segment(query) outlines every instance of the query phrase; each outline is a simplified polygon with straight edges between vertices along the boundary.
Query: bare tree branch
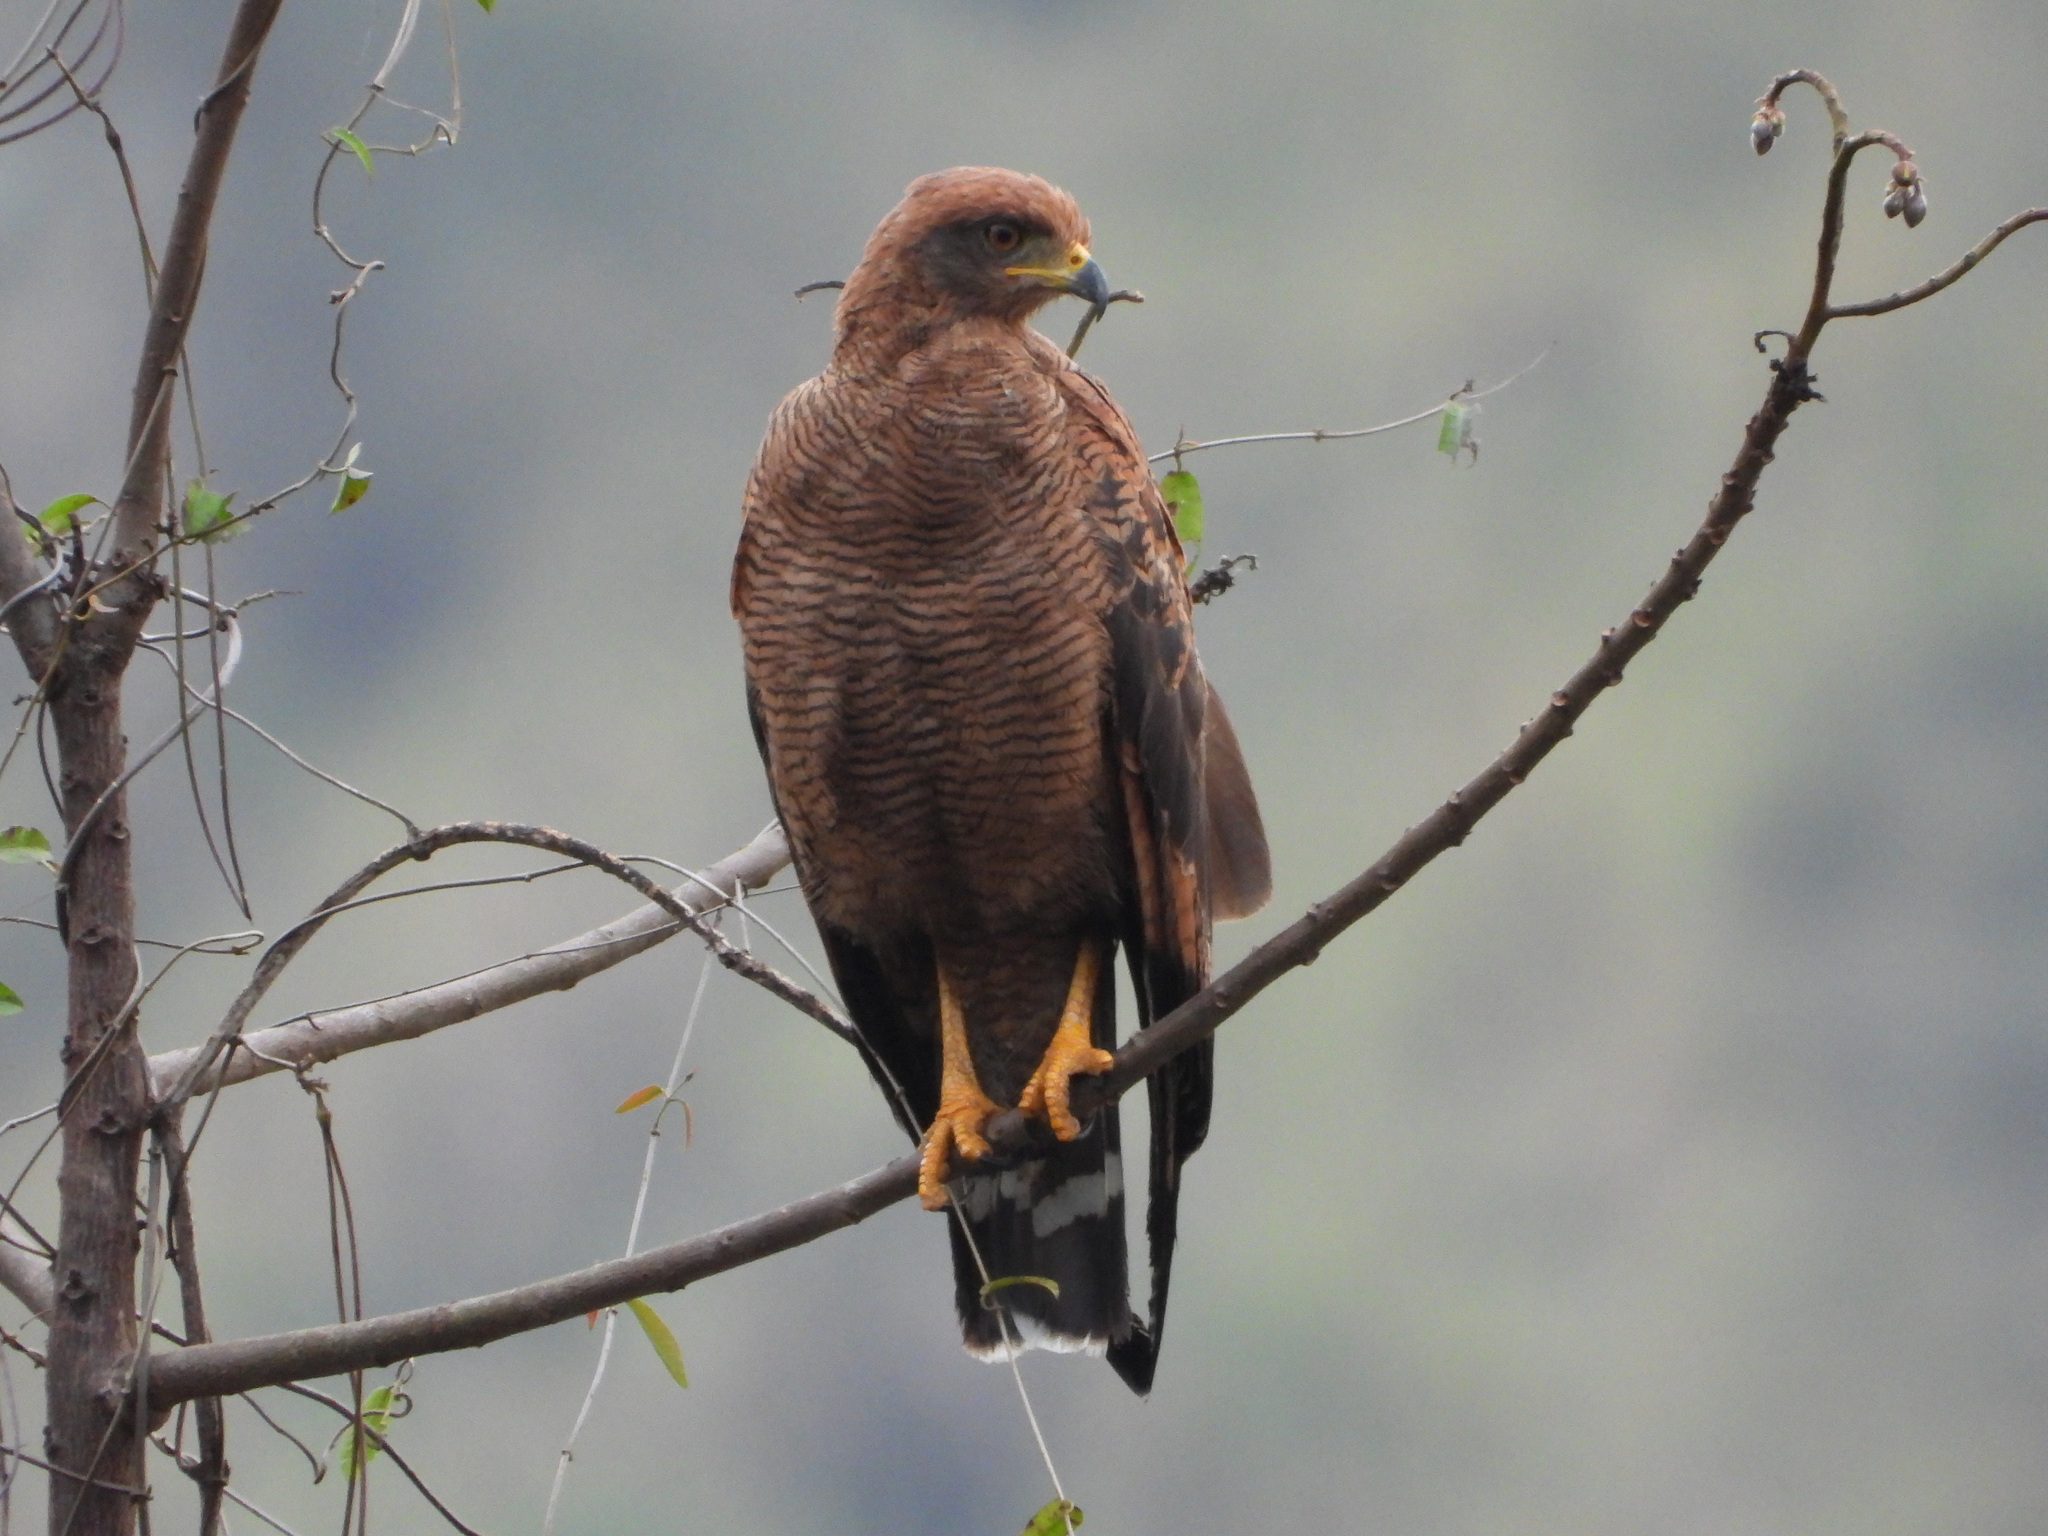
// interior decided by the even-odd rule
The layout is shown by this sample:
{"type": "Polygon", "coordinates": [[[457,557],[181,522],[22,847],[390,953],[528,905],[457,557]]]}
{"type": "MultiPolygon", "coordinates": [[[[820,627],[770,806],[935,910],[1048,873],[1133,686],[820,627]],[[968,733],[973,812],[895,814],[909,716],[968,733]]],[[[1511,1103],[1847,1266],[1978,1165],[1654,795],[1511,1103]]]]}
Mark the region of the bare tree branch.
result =
{"type": "Polygon", "coordinates": [[[201,1394],[220,1394],[392,1363],[411,1355],[478,1346],[729,1270],[852,1225],[916,1192],[918,1157],[908,1154],[863,1177],[761,1216],[629,1258],[613,1260],[559,1278],[484,1297],[348,1324],[337,1324],[280,1335],[195,1347],[160,1357],[153,1363],[150,1406],[153,1415],[201,1394]]]}
{"type": "Polygon", "coordinates": [[[1950,267],[1919,284],[1881,299],[1831,307],[1828,313],[1830,319],[1880,315],[1919,302],[1948,287],[1968,273],[2010,235],[2032,223],[2048,221],[2048,206],[2025,210],[2004,221],[1950,267]]]}
{"type": "Polygon", "coordinates": [[[0,1240],[0,1287],[8,1291],[33,1313],[40,1316],[48,1313],[55,1303],[54,1278],[48,1262],[10,1242],[0,1240]]]}
{"type": "MultiPolygon", "coordinates": [[[[156,408],[183,348],[197,302],[204,270],[211,220],[241,116],[248,100],[257,59],[282,0],[240,0],[214,86],[201,103],[197,116],[197,135],[164,253],[134,387],[128,444],[129,467],[114,508],[114,542],[109,559],[118,568],[143,559],[155,545],[161,515],[165,459],[169,449],[168,413],[156,408]]],[[[138,569],[104,595],[129,645],[156,596],[155,582],[138,569]]]]}
{"type": "MultiPolygon", "coordinates": [[[[291,1068],[308,1066],[391,1041],[411,1039],[551,991],[565,990],[681,932],[679,920],[653,902],[612,922],[544,950],[469,976],[379,1001],[336,1010],[249,1033],[223,1067],[211,1067],[195,1080],[194,1091],[205,1092],[291,1068]]],[[[773,823],[747,845],[676,889],[674,898],[693,912],[702,913],[766,883],[789,862],[788,846],[779,826],[773,823]]],[[[204,1046],[166,1052],[150,1058],[153,1093],[162,1099],[197,1062],[204,1046]]]]}
{"type": "Polygon", "coordinates": [[[1319,429],[1252,434],[1201,441],[1187,439],[1182,432],[1172,448],[1148,456],[1147,463],[1158,464],[1172,459],[1177,465],[1185,455],[1216,448],[1286,441],[1324,442],[1349,440],[1383,434],[1441,416],[1447,406],[1476,401],[1507,389],[1537,367],[1556,345],[1554,341],[1522,368],[1494,385],[1481,390],[1472,379],[1443,400],[1415,413],[1374,426],[1357,429],[1337,430],[1319,429]]]}
{"type": "Polygon", "coordinates": [[[48,1322],[45,1445],[58,1469],[49,1488],[52,1528],[77,1536],[125,1536],[134,1526],[134,1504],[101,1484],[137,1485],[143,1477],[143,1444],[109,1386],[136,1352],[134,1211],[143,1130],[150,1111],[147,1062],[129,1008],[135,977],[133,864],[123,784],[126,744],[121,705],[123,678],[147,618],[165,584],[153,568],[171,456],[167,403],[200,292],[214,212],[259,55],[281,0],[238,0],[213,86],[202,102],[137,364],[122,483],[110,518],[111,544],[101,569],[116,571],[47,653],[36,647],[33,622],[14,636],[55,727],[69,885],[59,917],[67,947],[68,1000],[62,1059],[68,1071],[62,1105],[57,1305],[48,1322]]]}
{"type": "MultiPolygon", "coordinates": [[[[182,1115],[172,1113],[155,1130],[165,1161],[169,1192],[165,1223],[171,1240],[168,1257],[178,1277],[185,1343],[208,1343],[212,1336],[206,1317],[188,1177],[189,1153],[182,1135],[182,1115]]],[[[200,1501],[200,1536],[214,1536],[222,1529],[221,1503],[228,1490],[230,1471],[226,1460],[224,1407],[220,1398],[206,1395],[195,1402],[195,1415],[199,1454],[188,1467],[182,1457],[178,1459],[198,1488],[200,1501]]]]}

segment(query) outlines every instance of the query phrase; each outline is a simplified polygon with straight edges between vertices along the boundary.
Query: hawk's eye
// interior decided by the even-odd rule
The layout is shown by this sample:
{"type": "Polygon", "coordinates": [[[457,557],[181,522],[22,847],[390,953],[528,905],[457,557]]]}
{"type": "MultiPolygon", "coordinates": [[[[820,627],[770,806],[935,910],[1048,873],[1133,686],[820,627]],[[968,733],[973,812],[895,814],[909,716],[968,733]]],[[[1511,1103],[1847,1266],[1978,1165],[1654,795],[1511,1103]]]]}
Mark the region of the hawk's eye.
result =
{"type": "Polygon", "coordinates": [[[1005,222],[997,222],[988,226],[985,232],[985,238],[990,248],[998,254],[1007,254],[1015,250],[1021,242],[1021,233],[1015,225],[1005,222]]]}

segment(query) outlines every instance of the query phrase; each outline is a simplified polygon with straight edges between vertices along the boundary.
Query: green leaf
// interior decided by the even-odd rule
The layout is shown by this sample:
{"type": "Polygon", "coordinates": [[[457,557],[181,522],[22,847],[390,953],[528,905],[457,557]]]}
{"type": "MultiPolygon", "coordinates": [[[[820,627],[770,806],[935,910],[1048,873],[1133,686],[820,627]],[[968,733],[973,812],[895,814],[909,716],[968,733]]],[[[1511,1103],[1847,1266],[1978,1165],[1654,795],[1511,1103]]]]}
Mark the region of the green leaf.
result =
{"type": "Polygon", "coordinates": [[[374,472],[356,467],[362,444],[358,442],[352,446],[339,469],[340,480],[330,511],[338,513],[354,505],[369,489],[374,472]]]}
{"type": "Polygon", "coordinates": [[[1453,400],[1446,403],[1441,416],[1438,450],[1456,460],[1461,451],[1468,451],[1476,464],[1479,443],[1473,433],[1473,426],[1479,411],[1478,406],[1453,400]]]}
{"type": "Polygon", "coordinates": [[[660,1360],[678,1386],[686,1389],[689,1385],[680,1348],[674,1335],[656,1311],[643,1299],[633,1298],[627,1304],[642,1327],[660,1360]]]}
{"type": "Polygon", "coordinates": [[[1027,1523],[1020,1536],[1064,1536],[1068,1530],[1082,1525],[1084,1517],[1081,1509],[1070,1501],[1056,1498],[1038,1510],[1027,1523]]]}
{"type": "Polygon", "coordinates": [[[0,983],[0,1016],[12,1015],[21,1012],[25,1006],[20,996],[4,983],[0,983]]]}
{"type": "Polygon", "coordinates": [[[487,13],[493,12],[495,0],[478,0],[480,7],[487,13]]]}
{"type": "Polygon", "coordinates": [[[38,514],[37,521],[51,535],[60,535],[70,532],[75,525],[75,514],[83,507],[94,503],[99,499],[89,493],[74,493],[57,498],[38,514]]]}
{"type": "Polygon", "coordinates": [[[374,167],[370,149],[360,137],[346,127],[335,127],[330,132],[330,140],[351,150],[359,160],[367,174],[374,175],[374,167]]]}
{"type": "Polygon", "coordinates": [[[38,829],[17,825],[0,832],[0,862],[15,863],[49,863],[51,850],[47,836],[38,829]]]}
{"type": "Polygon", "coordinates": [[[986,1301],[996,1291],[1019,1285],[1032,1285],[1048,1290],[1056,1300],[1060,1294],[1060,1285],[1050,1278],[1036,1275],[1013,1275],[992,1279],[981,1287],[981,1298],[986,1301]]]}
{"type": "Polygon", "coordinates": [[[230,508],[234,497],[233,493],[224,496],[209,489],[200,478],[189,481],[184,501],[183,516],[186,534],[206,542],[223,541],[237,531],[230,508]]]}
{"type": "Polygon", "coordinates": [[[1185,549],[1200,544],[1204,537],[1204,508],[1199,485],[1193,473],[1177,469],[1165,475],[1160,482],[1160,491],[1172,514],[1177,534],[1185,549]]]}
{"type": "MultiPolygon", "coordinates": [[[[385,1432],[392,1418],[391,1409],[395,1386],[388,1383],[370,1392],[364,1400],[362,1422],[366,1431],[361,1438],[363,1450],[362,1466],[366,1468],[382,1448],[370,1432],[380,1436],[385,1432]]],[[[339,1436],[338,1459],[345,1478],[353,1482],[357,1474],[355,1452],[357,1437],[354,1424],[344,1426],[339,1436]]]]}
{"type": "Polygon", "coordinates": [[[343,474],[330,510],[338,513],[354,505],[369,489],[373,475],[371,471],[350,469],[343,474]]]}

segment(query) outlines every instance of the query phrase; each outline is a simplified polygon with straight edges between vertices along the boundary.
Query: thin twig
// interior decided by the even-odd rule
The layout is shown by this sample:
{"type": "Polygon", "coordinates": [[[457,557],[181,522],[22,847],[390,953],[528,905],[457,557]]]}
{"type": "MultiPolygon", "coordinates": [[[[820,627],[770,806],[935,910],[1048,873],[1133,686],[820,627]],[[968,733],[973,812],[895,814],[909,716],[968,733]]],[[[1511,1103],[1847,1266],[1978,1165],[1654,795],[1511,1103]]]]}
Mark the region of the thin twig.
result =
{"type": "MultiPolygon", "coordinates": [[[[198,1258],[189,1179],[189,1151],[182,1138],[182,1114],[173,1114],[160,1118],[152,1129],[156,1144],[163,1152],[170,1185],[166,1224],[170,1234],[170,1258],[179,1280],[184,1339],[187,1344],[209,1342],[212,1337],[205,1310],[201,1267],[198,1258]]],[[[196,1466],[187,1469],[200,1491],[200,1536],[215,1536],[222,1523],[220,1504],[227,1491],[230,1473],[226,1458],[226,1430],[224,1408],[218,1395],[198,1398],[195,1413],[199,1448],[196,1466]]]]}
{"type": "Polygon", "coordinates": [[[1148,463],[1159,463],[1170,459],[1177,461],[1186,454],[1216,448],[1268,442],[1295,441],[1319,442],[1348,440],[1386,433],[1440,416],[1447,405],[1476,401],[1502,391],[1518,381],[1541,363],[1555,347],[1554,341],[1522,368],[1505,379],[1485,389],[1477,389],[1470,380],[1443,401],[1408,416],[1367,428],[1335,431],[1321,429],[1244,435],[1200,441],[1179,438],[1171,449],[1148,456],[1148,463]]]}
{"type": "MultiPolygon", "coordinates": [[[[261,1522],[285,1536],[298,1536],[297,1532],[253,1503],[230,1486],[222,1485],[220,1492],[223,1497],[254,1516],[261,1522]]],[[[196,1459],[184,1456],[161,1435],[152,1435],[149,1442],[168,1457],[189,1476],[194,1475],[198,1464],[196,1459]]]]}
{"type": "MultiPolygon", "coordinates": [[[[324,1459],[272,1416],[251,1393],[239,1393],[236,1398],[255,1413],[266,1426],[297,1449],[307,1462],[314,1482],[318,1483],[324,1478],[327,1468],[324,1459]]],[[[346,1406],[337,1404],[337,1409],[346,1415],[346,1406]]]]}
{"type": "MultiPolygon", "coordinates": [[[[128,448],[130,463],[112,513],[115,564],[145,561],[156,544],[169,442],[167,424],[157,405],[175,372],[198,301],[209,229],[233,143],[249,94],[254,66],[282,0],[241,0],[233,19],[215,85],[200,104],[196,138],[159,269],[159,276],[135,380],[128,448]]],[[[105,612],[86,622],[123,650],[140,630],[154,599],[138,570],[109,594],[105,612]]]]}
{"type": "MultiPolygon", "coordinates": [[[[551,947],[432,986],[349,1007],[316,1013],[247,1035],[247,1046],[220,1070],[204,1069],[194,1085],[205,1092],[218,1080],[232,1084],[278,1071],[277,1061],[305,1067],[389,1041],[412,1038],[487,1014],[546,992],[567,989],[675,935],[683,926],[661,905],[650,903],[615,921],[551,947]]],[[[788,845],[778,825],[772,824],[745,846],[675,891],[675,897],[700,915],[726,903],[734,892],[763,886],[789,863],[788,845]]],[[[150,1061],[153,1092],[166,1098],[206,1048],[194,1047],[159,1054],[150,1061]]]]}
{"type": "MultiPolygon", "coordinates": [[[[61,47],[80,20],[92,9],[97,0],[74,0],[60,27],[52,35],[48,27],[64,0],[53,0],[21,50],[0,77],[0,126],[27,117],[64,87],[61,81],[49,81],[25,100],[14,100],[36,80],[48,62],[47,49],[61,47]],[[15,73],[40,44],[46,54],[20,74],[15,73]]],[[[112,34],[112,49],[86,93],[94,96],[107,84],[119,62],[125,38],[125,13],[122,0],[105,0],[100,21],[73,62],[82,70],[112,34]]],[[[0,145],[19,141],[64,120],[80,108],[75,99],[70,105],[0,135],[0,145]]]]}
{"type": "MultiPolygon", "coordinates": [[[[47,1115],[54,1114],[58,1105],[52,1104],[0,1124],[0,1137],[47,1115]]],[[[11,919],[15,921],[28,921],[24,919],[11,919]]]]}
{"type": "MultiPolygon", "coordinates": [[[[26,1344],[20,1337],[0,1326],[0,1347],[24,1356],[39,1370],[47,1368],[47,1358],[43,1353],[26,1344]]],[[[6,1378],[11,1392],[11,1376],[6,1378]]],[[[0,1369],[4,1369],[4,1365],[0,1365],[0,1369]]]]}
{"type": "Polygon", "coordinates": [[[207,1044],[191,1060],[181,1081],[166,1094],[165,1103],[183,1103],[283,970],[324,925],[330,912],[400,863],[424,859],[447,847],[478,842],[511,843],[554,851],[580,860],[630,885],[698,934],[728,968],[760,985],[850,1041],[857,1040],[849,1025],[821,1000],[723,938],[684,903],[643,874],[592,845],[549,829],[498,822],[467,822],[432,829],[419,838],[386,851],[336,889],[314,912],[275,941],[207,1044]]]}
{"type": "Polygon", "coordinates": [[[92,1476],[83,1476],[73,1471],[53,1465],[13,1446],[0,1445],[0,1455],[11,1457],[71,1482],[88,1484],[93,1487],[118,1492],[138,1499],[147,1497],[146,1490],[92,1476]]]}
{"type": "MultiPolygon", "coordinates": [[[[341,1323],[360,1322],[362,1315],[362,1290],[360,1252],[348,1183],[334,1137],[332,1117],[322,1086],[307,1074],[298,1075],[299,1084],[313,1099],[322,1144],[330,1234],[330,1243],[337,1310],[341,1323]]],[[[353,1409],[347,1431],[351,1441],[341,1536],[350,1536],[353,1518],[360,1512],[361,1529],[367,1534],[367,1481],[363,1381],[361,1370],[349,1372],[353,1409]]]]}
{"type": "Polygon", "coordinates": [[[2021,211],[2002,223],[1950,267],[1911,288],[1898,291],[1886,298],[1845,305],[1830,305],[1827,316],[1830,320],[1881,315],[1920,302],[1960,280],[2010,235],[2031,224],[2048,220],[2048,206],[2021,211]]]}
{"type": "Polygon", "coordinates": [[[409,838],[417,838],[422,830],[405,812],[346,782],[309,761],[254,721],[230,707],[220,705],[219,712],[245,727],[307,773],[352,797],[390,815],[403,826],[409,838]]]}
{"type": "MultiPolygon", "coordinates": [[[[399,809],[342,780],[311,762],[256,722],[232,708],[216,702],[213,706],[215,713],[240,724],[307,773],[362,802],[387,813],[403,826],[409,839],[419,837],[421,829],[415,821],[399,809]]],[[[221,609],[209,604],[216,611],[239,613],[267,592],[243,599],[230,609],[221,609]]],[[[205,704],[207,697],[188,682],[182,682],[183,690],[189,696],[205,704]]],[[[143,647],[161,656],[165,655],[149,636],[144,636],[143,647]]]]}
{"type": "MultiPolygon", "coordinates": [[[[145,947],[178,950],[190,953],[226,957],[245,956],[262,937],[259,933],[252,942],[239,944],[230,943],[219,949],[204,947],[216,940],[203,940],[195,944],[183,944],[140,937],[133,940],[138,947],[145,947]]],[[[0,924],[27,926],[54,933],[59,931],[56,923],[14,915],[0,916],[0,924]]],[[[4,1134],[16,1121],[0,1126],[0,1134],[4,1134]]]]}
{"type": "Polygon", "coordinates": [[[138,240],[144,272],[146,298],[153,299],[158,272],[132,171],[126,157],[122,137],[95,91],[88,91],[77,79],[55,45],[45,48],[45,55],[61,73],[73,92],[79,105],[100,119],[106,141],[117,162],[130,211],[132,225],[138,240]]]}
{"type": "MultiPolygon", "coordinates": [[[[684,1080],[683,1066],[711,976],[710,955],[705,955],[665,1085],[662,1102],[649,1129],[624,1252],[630,1259],[637,1247],[661,1136],[661,1123],[684,1080]]],[[[617,1309],[605,1311],[603,1337],[592,1377],[567,1437],[559,1453],[544,1514],[541,1536],[552,1536],[560,1499],[576,1443],[593,1408],[606,1373],[616,1333],[617,1309]]]]}
{"type": "MultiPolygon", "coordinates": [[[[396,1449],[388,1437],[366,1424],[364,1429],[369,1438],[409,1480],[420,1494],[452,1527],[465,1536],[481,1536],[478,1532],[458,1518],[396,1449]]],[[[345,1418],[352,1416],[348,1405],[326,1394],[297,1382],[276,1384],[283,1390],[326,1406],[345,1418]]]]}
{"type": "Polygon", "coordinates": [[[1144,303],[1144,294],[1134,290],[1118,290],[1099,303],[1091,304],[1082,318],[1066,351],[1066,355],[1070,360],[1076,357],[1082,345],[1093,326],[1107,314],[1109,306],[1117,302],[1144,303]]]}
{"type": "MultiPolygon", "coordinates": [[[[79,857],[88,842],[88,835],[113,800],[172,743],[180,739],[193,721],[213,703],[211,697],[188,708],[174,725],[127,765],[98,795],[71,832],[57,876],[56,889],[59,933],[68,933],[67,915],[69,887],[79,857]]],[[[241,657],[240,624],[231,619],[229,656],[218,674],[217,692],[223,692],[241,657]]]]}

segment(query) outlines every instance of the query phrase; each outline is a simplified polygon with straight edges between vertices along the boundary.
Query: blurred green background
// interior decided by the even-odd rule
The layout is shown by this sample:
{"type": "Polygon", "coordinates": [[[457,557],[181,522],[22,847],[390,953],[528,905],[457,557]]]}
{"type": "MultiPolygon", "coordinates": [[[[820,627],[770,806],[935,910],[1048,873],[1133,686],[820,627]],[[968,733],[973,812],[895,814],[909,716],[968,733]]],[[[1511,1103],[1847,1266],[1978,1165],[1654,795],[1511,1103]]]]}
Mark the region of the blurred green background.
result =
{"type": "MultiPolygon", "coordinates": [[[[1198,4],[925,0],[458,4],[464,131],[454,152],[336,168],[328,214],[345,246],[388,263],[352,311],[347,359],[373,491],[342,517],[302,496],[218,553],[222,592],[291,591],[252,611],[238,704],[316,761],[428,820],[506,817],[693,864],[737,848],[767,817],[724,596],[740,488],[768,409],[826,357],[830,298],[791,301],[799,282],[842,275],[909,178],[963,161],[1034,169],[1080,196],[1110,278],[1149,297],[1108,317],[1085,352],[1148,440],[1380,422],[1553,352],[1481,416],[1478,467],[1452,469],[1426,427],[1357,444],[1250,447],[1202,457],[1212,555],[1256,550],[1260,570],[1202,616],[1202,640],[1262,790],[1279,881],[1270,912],[1219,936],[1229,958],[1356,871],[1501,747],[1689,535],[1767,381],[1750,333],[1796,322],[1806,293],[1828,131],[1809,93],[1769,159],[1749,149],[1751,102],[1781,68],[1815,66],[1918,150],[1934,211],[1917,232],[1881,219],[1877,156],[1858,167],[1841,293],[1883,294],[1945,265],[2007,212],[2048,200],[2048,11],[2030,0],[1784,4],[1198,4]]],[[[2048,1524],[2048,955],[2041,942],[2048,874],[2048,239],[2031,231],[1934,303],[1834,331],[1752,520],[1629,682],[1460,850],[1221,1035],[1216,1131],[1189,1173],[1170,1339],[1152,1400],[1135,1401],[1100,1363],[1033,1355],[1025,1366],[1060,1472],[1097,1532],[2021,1533],[2048,1524]]],[[[1008,1378],[958,1350],[939,1221],[901,1206],[858,1229],[660,1301],[692,1370],[687,1394],[626,1334],[568,1480],[559,1529],[1005,1536],[1050,1494],[1008,1378]]],[[[624,1241],[646,1124],[611,1107],[668,1067],[701,960],[677,942],[574,991],[327,1070],[377,1311],[504,1287],[607,1257],[624,1241]]],[[[381,60],[398,5],[286,6],[233,164],[192,349],[218,489],[260,496],[325,452],[341,416],[323,370],[337,268],[309,233],[319,142],[381,60]]],[[[142,301],[119,185],[96,127],[81,117],[0,155],[0,454],[24,503],[115,486],[142,301]]],[[[903,1149],[859,1063],[822,1031],[720,973],[691,1046],[694,1142],[665,1137],[645,1238],[668,1241],[854,1176],[903,1149]]],[[[318,1141],[305,1095],[277,1078],[229,1094],[201,1152],[199,1220],[216,1330],[252,1334],[331,1317],[318,1141]]],[[[473,1525],[533,1532],[598,1344],[578,1323],[420,1367],[398,1443],[473,1525]]],[[[322,935],[257,1022],[423,983],[570,934],[635,902],[583,876],[376,908],[322,935]]],[[[396,830],[240,735],[231,740],[237,821],[260,926],[277,933],[396,830]]],[[[230,6],[137,4],[111,100],[160,230],[230,6]]],[[[168,758],[136,790],[145,933],[178,941],[240,926],[197,840],[181,767],[168,758]]],[[[62,976],[48,935],[11,927],[0,956],[28,1011],[0,1023],[0,1119],[54,1098],[62,976]]],[[[341,1496],[237,1406],[230,1440],[237,1487],[303,1531],[337,1522],[341,1496]]],[[[189,959],[150,1003],[153,1050],[202,1038],[249,962],[189,959]]],[[[0,783],[0,820],[50,823],[32,760],[0,783]]],[[[435,1518],[379,1464],[379,1527],[428,1531],[435,1518]]],[[[0,910],[47,917],[46,877],[6,867],[0,910]]],[[[433,101],[446,89],[428,30],[395,94],[433,101]]],[[[161,728],[170,685],[138,670],[132,737],[161,728]]],[[[455,853],[429,878],[511,871],[536,861],[455,853]]],[[[41,1386],[18,1356],[7,1367],[30,1419],[41,1386]]],[[[168,1527],[184,1480],[157,1463],[168,1527]]],[[[38,7],[6,0],[8,40],[38,7]]]]}

